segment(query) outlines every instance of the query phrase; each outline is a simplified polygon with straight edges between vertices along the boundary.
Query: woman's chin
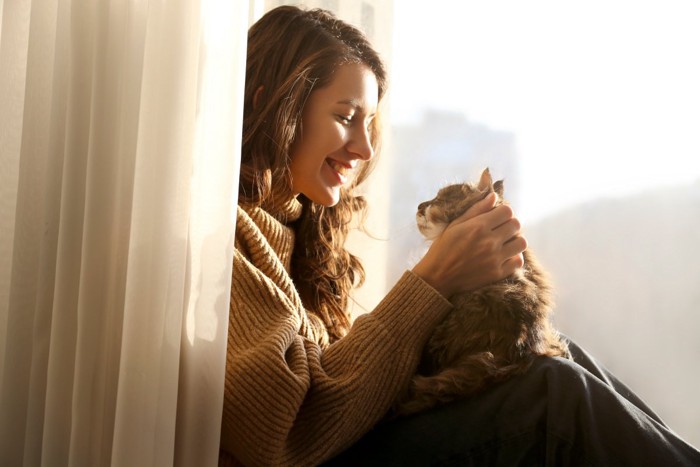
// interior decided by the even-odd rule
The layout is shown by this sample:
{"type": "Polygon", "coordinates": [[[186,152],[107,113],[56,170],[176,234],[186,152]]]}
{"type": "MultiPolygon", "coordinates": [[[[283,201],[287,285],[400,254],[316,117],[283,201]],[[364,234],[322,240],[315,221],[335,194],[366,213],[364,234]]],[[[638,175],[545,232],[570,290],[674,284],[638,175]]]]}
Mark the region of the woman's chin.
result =
{"type": "Polygon", "coordinates": [[[331,199],[326,202],[321,203],[317,203],[322,205],[325,207],[329,208],[334,206],[338,204],[339,202],[339,197],[336,197],[331,199]]]}
{"type": "Polygon", "coordinates": [[[314,202],[325,207],[332,207],[338,204],[340,197],[340,190],[332,190],[330,193],[326,193],[322,196],[318,196],[317,199],[313,199],[314,202]]]}

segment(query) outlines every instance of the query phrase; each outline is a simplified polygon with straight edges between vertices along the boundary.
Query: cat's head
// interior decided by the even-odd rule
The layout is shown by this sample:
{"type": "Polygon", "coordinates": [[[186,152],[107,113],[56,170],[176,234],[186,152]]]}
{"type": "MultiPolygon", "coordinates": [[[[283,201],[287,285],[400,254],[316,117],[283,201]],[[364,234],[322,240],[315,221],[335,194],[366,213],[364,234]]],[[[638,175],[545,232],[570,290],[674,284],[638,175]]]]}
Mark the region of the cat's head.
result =
{"type": "Polygon", "coordinates": [[[461,183],[449,185],[441,188],[434,199],[421,203],[418,207],[416,217],[418,228],[423,236],[431,240],[438,236],[444,231],[448,224],[465,212],[474,204],[492,192],[497,192],[499,205],[503,202],[503,180],[493,182],[489,169],[487,167],[482,173],[478,183],[461,183]]]}

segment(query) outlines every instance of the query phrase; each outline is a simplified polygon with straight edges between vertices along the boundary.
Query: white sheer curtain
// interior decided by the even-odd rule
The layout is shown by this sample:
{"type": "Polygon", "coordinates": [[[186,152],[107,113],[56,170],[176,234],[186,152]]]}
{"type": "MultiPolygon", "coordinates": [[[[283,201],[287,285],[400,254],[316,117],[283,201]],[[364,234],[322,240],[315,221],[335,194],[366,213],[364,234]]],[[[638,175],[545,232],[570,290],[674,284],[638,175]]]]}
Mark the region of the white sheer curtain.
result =
{"type": "Polygon", "coordinates": [[[214,0],[133,1],[0,0],[0,374],[0,465],[215,465],[217,457],[222,398],[241,111],[248,2],[218,2],[214,0]]]}

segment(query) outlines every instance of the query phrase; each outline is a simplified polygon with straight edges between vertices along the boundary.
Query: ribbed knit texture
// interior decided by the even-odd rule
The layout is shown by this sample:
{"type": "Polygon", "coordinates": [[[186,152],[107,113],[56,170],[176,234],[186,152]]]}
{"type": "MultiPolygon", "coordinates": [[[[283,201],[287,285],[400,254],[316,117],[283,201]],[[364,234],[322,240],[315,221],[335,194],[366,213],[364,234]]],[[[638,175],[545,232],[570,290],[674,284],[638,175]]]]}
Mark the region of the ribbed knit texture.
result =
{"type": "Polygon", "coordinates": [[[375,310],[358,318],[347,336],[322,351],[308,324],[308,318],[289,273],[290,262],[295,232],[285,224],[301,216],[301,204],[293,200],[274,216],[260,208],[238,209],[229,330],[220,465],[316,465],[349,447],[381,419],[414,372],[423,346],[434,327],[452,307],[447,300],[411,272],[406,272],[375,310]]]}

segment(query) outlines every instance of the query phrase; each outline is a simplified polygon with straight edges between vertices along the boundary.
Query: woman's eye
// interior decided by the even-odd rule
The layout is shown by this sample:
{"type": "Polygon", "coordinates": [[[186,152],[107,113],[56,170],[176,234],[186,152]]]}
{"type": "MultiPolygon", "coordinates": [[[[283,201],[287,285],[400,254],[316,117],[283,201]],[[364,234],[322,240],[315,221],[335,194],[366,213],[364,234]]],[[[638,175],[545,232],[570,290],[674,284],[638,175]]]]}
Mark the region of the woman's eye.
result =
{"type": "Polygon", "coordinates": [[[352,116],[349,116],[339,115],[337,116],[340,122],[347,125],[348,123],[349,125],[352,121],[352,116]]]}

